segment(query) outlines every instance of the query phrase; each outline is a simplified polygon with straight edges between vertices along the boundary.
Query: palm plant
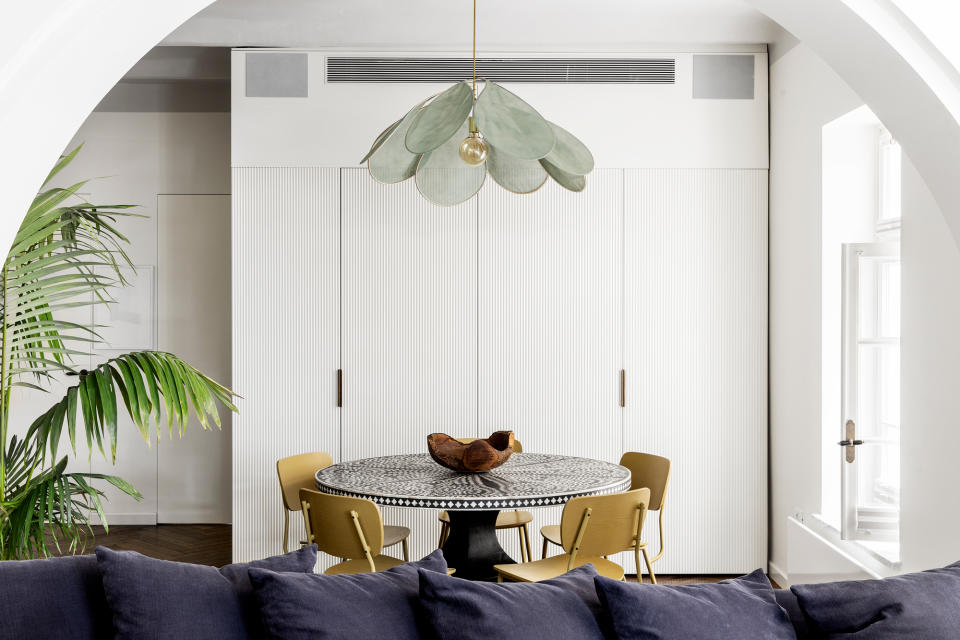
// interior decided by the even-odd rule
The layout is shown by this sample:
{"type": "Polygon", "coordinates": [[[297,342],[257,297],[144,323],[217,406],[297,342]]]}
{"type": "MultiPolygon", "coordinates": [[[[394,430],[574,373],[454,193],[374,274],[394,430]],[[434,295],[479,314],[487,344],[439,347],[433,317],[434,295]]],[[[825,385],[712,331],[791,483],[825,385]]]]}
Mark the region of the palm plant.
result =
{"type": "Polygon", "coordinates": [[[91,516],[96,513],[105,528],[107,523],[102,506],[106,482],[139,501],[141,494],[124,479],[109,475],[67,471],[69,456],[58,453],[67,440],[75,456],[78,440],[85,441],[91,456],[95,448],[115,462],[119,412],[125,410],[149,445],[154,425],[160,437],[164,412],[169,436],[186,430],[191,406],[203,429],[219,427],[218,404],[235,412],[232,392],[170,353],[143,350],[118,356],[89,370],[74,368],[75,358],[90,356],[89,347],[101,340],[94,325],[65,319],[78,309],[111,302],[110,289],[127,285],[122,269],[134,267],[122,246],[128,242],[115,225],[118,218],[132,215],[128,205],[71,204],[85,181],[66,188],[46,188],[46,184],[77,155],[79,147],[59,160],[31,205],[0,271],[0,514],[0,559],[37,557],[82,548],[91,533],[91,516]],[[45,391],[65,374],[71,382],[62,398],[35,420],[20,437],[10,434],[11,391],[18,386],[45,391]]]}

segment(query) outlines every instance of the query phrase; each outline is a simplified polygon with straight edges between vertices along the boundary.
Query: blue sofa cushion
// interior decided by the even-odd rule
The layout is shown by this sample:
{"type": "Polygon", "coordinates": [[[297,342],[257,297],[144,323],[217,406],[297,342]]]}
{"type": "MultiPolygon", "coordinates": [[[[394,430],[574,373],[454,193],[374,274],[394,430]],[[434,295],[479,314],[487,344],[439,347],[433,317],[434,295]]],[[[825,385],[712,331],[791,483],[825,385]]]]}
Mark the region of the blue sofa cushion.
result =
{"type": "Polygon", "coordinates": [[[254,595],[247,573],[249,567],[261,567],[273,570],[304,573],[313,571],[316,563],[316,546],[312,545],[287,554],[247,563],[228,565],[218,570],[214,567],[154,559],[131,551],[115,551],[101,546],[95,549],[107,601],[113,614],[114,639],[119,640],[150,638],[156,640],[170,640],[188,638],[196,640],[259,638],[263,637],[254,595]]]}
{"type": "Polygon", "coordinates": [[[928,638],[932,639],[960,637],[960,562],[944,568],[877,580],[865,580],[802,585],[795,585],[791,589],[797,596],[801,607],[819,635],[827,639],[838,638],[861,640],[885,640],[895,638],[928,638]]]}
{"type": "Polygon", "coordinates": [[[33,560],[0,562],[0,638],[55,638],[65,640],[91,640],[112,637],[111,614],[106,601],[95,555],[85,555],[33,560]]]}
{"type": "Polygon", "coordinates": [[[445,574],[448,566],[439,549],[418,562],[405,564],[382,572],[350,575],[299,575],[252,568],[248,572],[259,602],[261,619],[268,636],[276,640],[313,639],[331,639],[358,640],[389,637],[393,640],[417,640],[421,637],[416,603],[418,595],[418,569],[445,574]]]}
{"type": "Polygon", "coordinates": [[[432,633],[431,637],[440,640],[497,640],[501,639],[550,640],[574,639],[579,640],[602,640],[604,636],[599,617],[603,613],[592,582],[597,575],[594,566],[587,564],[557,578],[536,583],[490,583],[472,582],[451,576],[420,571],[420,595],[425,619],[432,633]]]}
{"type": "Polygon", "coordinates": [[[715,640],[719,638],[730,638],[758,640],[794,640],[796,635],[786,613],[777,603],[773,590],[767,578],[760,569],[746,576],[714,584],[699,584],[680,586],[670,586],[622,582],[600,577],[596,577],[596,587],[609,615],[617,636],[622,640],[715,640]]]}
{"type": "Polygon", "coordinates": [[[788,589],[777,589],[774,591],[777,602],[786,612],[790,621],[794,628],[798,640],[814,640],[819,638],[812,633],[807,620],[800,607],[799,602],[795,594],[788,589]]]}

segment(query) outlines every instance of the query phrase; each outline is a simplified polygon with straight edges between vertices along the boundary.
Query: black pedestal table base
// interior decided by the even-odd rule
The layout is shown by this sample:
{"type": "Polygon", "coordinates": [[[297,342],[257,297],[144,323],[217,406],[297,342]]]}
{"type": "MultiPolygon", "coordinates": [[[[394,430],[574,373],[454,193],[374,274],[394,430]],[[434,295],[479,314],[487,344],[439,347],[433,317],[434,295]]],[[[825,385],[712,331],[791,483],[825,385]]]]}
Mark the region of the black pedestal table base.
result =
{"type": "Polygon", "coordinates": [[[496,580],[497,573],[492,567],[497,564],[507,564],[516,562],[504,551],[497,538],[495,524],[499,511],[448,511],[450,522],[450,533],[442,549],[444,556],[449,567],[456,569],[455,576],[460,578],[489,581],[496,580]]]}

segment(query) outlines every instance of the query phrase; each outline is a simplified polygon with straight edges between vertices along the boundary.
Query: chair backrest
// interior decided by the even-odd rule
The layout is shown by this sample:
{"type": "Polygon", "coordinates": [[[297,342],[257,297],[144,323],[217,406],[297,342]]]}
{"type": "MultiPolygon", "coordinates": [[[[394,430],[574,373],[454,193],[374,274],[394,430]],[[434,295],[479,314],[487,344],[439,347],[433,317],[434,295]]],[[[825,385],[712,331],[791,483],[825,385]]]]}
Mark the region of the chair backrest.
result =
{"type": "Polygon", "coordinates": [[[277,461],[277,471],[282,493],[285,509],[298,512],[301,508],[299,493],[300,488],[316,488],[314,475],[318,470],[331,466],[333,462],[331,455],[325,452],[310,452],[283,458],[277,461]]]}
{"type": "Polygon", "coordinates": [[[650,496],[649,489],[644,488],[617,494],[573,498],[565,505],[561,520],[561,540],[563,549],[569,554],[578,546],[578,554],[594,556],[604,556],[635,548],[637,538],[642,526],[650,496]]]}
{"type": "Polygon", "coordinates": [[[309,489],[301,489],[299,495],[302,504],[306,509],[304,517],[308,535],[307,543],[316,543],[321,551],[338,558],[351,559],[369,558],[380,554],[383,546],[383,524],[380,512],[376,504],[367,499],[332,495],[309,489]],[[364,540],[368,548],[364,548],[364,540]]]}
{"type": "Polygon", "coordinates": [[[648,505],[649,510],[658,511],[663,507],[671,470],[671,461],[663,457],[651,454],[636,452],[627,452],[621,457],[620,464],[631,471],[631,489],[637,489],[645,487],[650,489],[650,499],[648,505]]]}
{"type": "MultiPolygon", "coordinates": [[[[514,439],[513,452],[516,453],[522,453],[523,449],[521,444],[519,440],[514,439]]],[[[480,438],[455,438],[463,444],[468,444],[480,438]]]]}

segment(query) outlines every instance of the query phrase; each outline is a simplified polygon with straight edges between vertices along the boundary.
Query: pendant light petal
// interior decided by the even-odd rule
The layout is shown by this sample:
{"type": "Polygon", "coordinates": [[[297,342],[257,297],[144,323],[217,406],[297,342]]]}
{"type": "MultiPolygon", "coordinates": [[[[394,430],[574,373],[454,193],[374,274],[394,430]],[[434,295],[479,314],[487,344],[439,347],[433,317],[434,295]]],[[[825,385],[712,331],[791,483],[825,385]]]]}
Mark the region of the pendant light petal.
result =
{"type": "Polygon", "coordinates": [[[544,184],[548,176],[540,162],[536,160],[525,160],[516,158],[500,151],[490,144],[486,161],[487,168],[492,178],[503,188],[515,193],[524,194],[534,192],[544,184]]]}
{"type": "Polygon", "coordinates": [[[484,164],[473,166],[466,164],[459,156],[460,143],[469,134],[469,127],[464,122],[462,127],[440,146],[432,151],[423,155],[416,170],[416,184],[421,194],[428,200],[439,205],[448,206],[462,203],[474,196],[480,190],[486,175],[486,168],[484,164]]]}
{"type": "Polygon", "coordinates": [[[382,135],[384,139],[376,141],[368,156],[368,169],[371,175],[377,180],[384,183],[396,183],[408,179],[415,174],[420,155],[409,152],[406,147],[404,141],[408,128],[425,101],[415,106],[397,123],[388,128],[382,135]]]}
{"type": "Polygon", "coordinates": [[[406,134],[405,141],[407,149],[412,153],[421,154],[429,152],[437,148],[457,132],[466,120],[473,105],[473,91],[470,85],[465,82],[459,82],[440,94],[418,113],[406,134]]]}
{"type": "Polygon", "coordinates": [[[520,98],[495,83],[487,81],[477,101],[474,113],[479,129],[491,145],[497,147],[500,151],[520,159],[535,160],[545,157],[553,148],[556,140],[554,132],[549,123],[535,110],[520,98]]]}
{"type": "Polygon", "coordinates": [[[583,176],[591,172],[594,167],[594,159],[591,152],[581,141],[564,129],[551,122],[550,124],[556,137],[556,146],[543,158],[566,173],[583,176]]]}
{"type": "Polygon", "coordinates": [[[572,174],[565,171],[545,159],[541,159],[539,162],[550,176],[563,187],[571,191],[578,192],[583,191],[585,187],[585,177],[581,175],[572,174]]]}
{"type": "Polygon", "coordinates": [[[402,119],[395,122],[378,135],[370,149],[359,163],[361,165],[367,162],[367,161],[380,147],[386,140],[396,129],[402,121],[402,119]]]}

